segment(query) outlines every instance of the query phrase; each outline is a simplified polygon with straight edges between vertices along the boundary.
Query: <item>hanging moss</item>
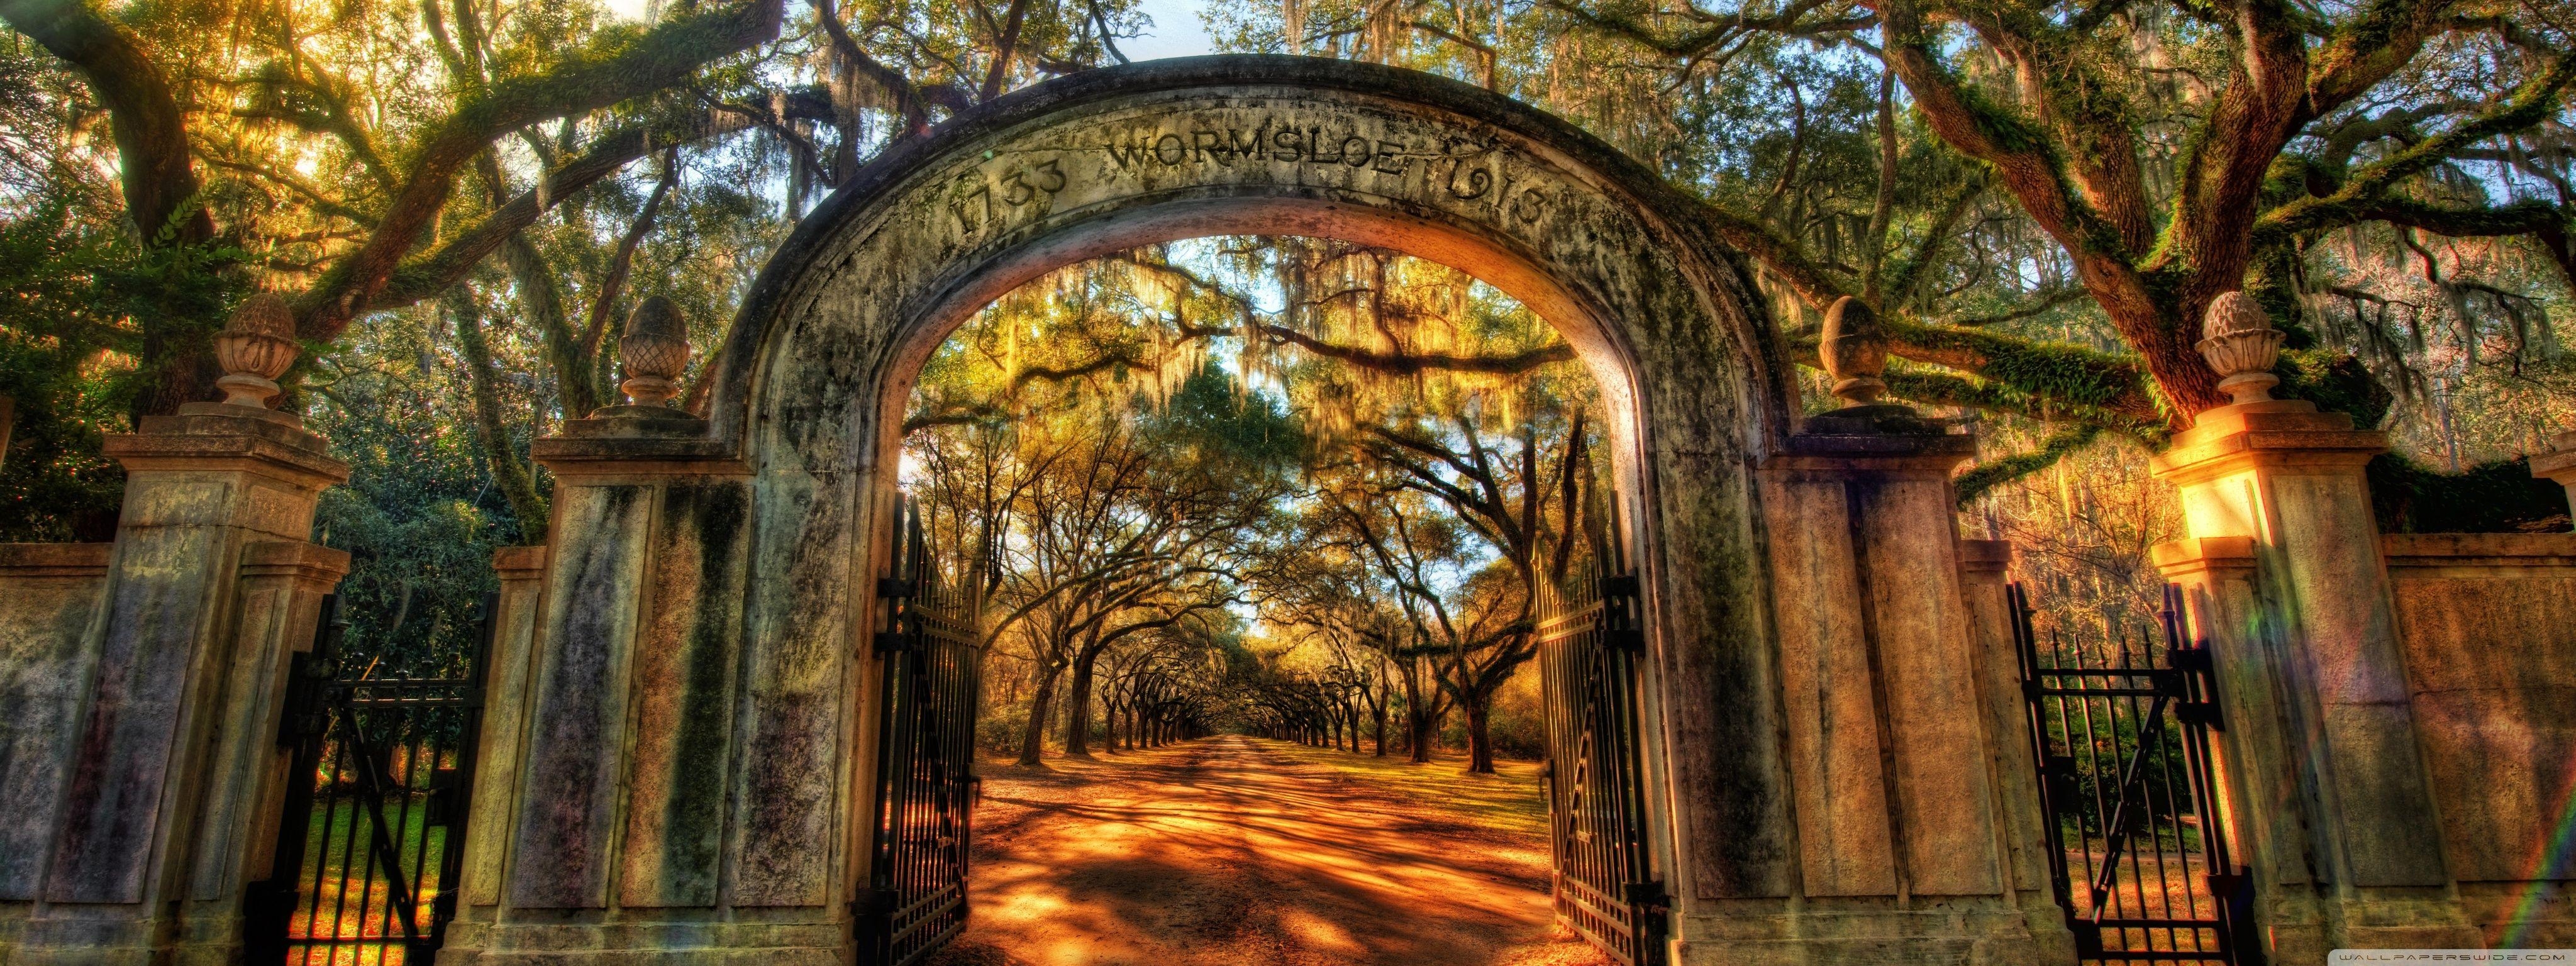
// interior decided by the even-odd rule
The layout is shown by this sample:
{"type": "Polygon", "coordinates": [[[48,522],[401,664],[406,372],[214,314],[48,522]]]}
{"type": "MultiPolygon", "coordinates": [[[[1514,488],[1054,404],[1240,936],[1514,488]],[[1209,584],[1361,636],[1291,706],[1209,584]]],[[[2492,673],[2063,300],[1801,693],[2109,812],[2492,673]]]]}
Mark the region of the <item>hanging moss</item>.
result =
{"type": "Polygon", "coordinates": [[[2312,401],[2322,410],[2350,414],[2358,427],[2378,428],[2394,403],[2394,397],[2357,358],[2327,348],[2284,351],[2273,371],[2284,380],[2275,396],[2312,401]]]}
{"type": "Polygon", "coordinates": [[[1997,486],[2046,469],[2070,454],[2091,443],[2101,432],[2100,428],[2086,424],[2073,424],[2053,434],[2037,449],[1980,464],[1957,477],[1954,482],[1958,507],[1965,508],[1985,492],[1997,486]]]}
{"type": "Polygon", "coordinates": [[[2133,399],[2150,394],[2138,365],[2126,358],[2071,344],[2032,340],[1979,330],[1890,320],[1889,327],[1901,341],[1931,352],[1976,358],[1975,377],[2032,398],[2051,400],[2058,404],[2112,411],[2134,407],[2133,399]]]}
{"type": "Polygon", "coordinates": [[[2366,467],[2380,530],[2392,533],[2510,532],[2558,532],[2569,528],[2567,492],[2557,483],[2532,477],[2527,457],[2481,464],[2455,475],[2440,472],[2397,454],[2382,454],[2366,467]]]}
{"type": "Polygon", "coordinates": [[[2148,444],[2160,444],[2166,435],[2163,422],[2143,422],[2121,412],[2055,396],[2035,394],[2005,383],[1901,362],[1892,365],[1883,376],[1893,397],[1918,403],[1961,406],[2008,412],[2056,423],[2074,423],[2121,432],[2148,444]]]}

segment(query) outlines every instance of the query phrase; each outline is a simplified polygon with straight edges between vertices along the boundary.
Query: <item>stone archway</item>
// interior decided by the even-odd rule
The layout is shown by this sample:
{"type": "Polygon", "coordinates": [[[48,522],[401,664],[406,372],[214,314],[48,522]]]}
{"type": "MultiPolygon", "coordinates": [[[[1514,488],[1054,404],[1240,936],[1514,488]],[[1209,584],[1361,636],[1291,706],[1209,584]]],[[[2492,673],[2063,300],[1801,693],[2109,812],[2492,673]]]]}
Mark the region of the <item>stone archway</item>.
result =
{"type": "MultiPolygon", "coordinates": [[[[1755,638],[1753,626],[1726,627],[1704,615],[1756,613],[1747,468],[1784,420],[1767,319],[1724,250],[1690,218],[1697,206],[1623,156],[1561,122],[1490,94],[1430,76],[1320,59],[1242,57],[1161,63],[1076,77],[1025,93],[882,162],[815,213],[765,279],[730,339],[711,417],[719,434],[740,431],[767,505],[796,518],[763,517],[755,530],[810,533],[820,521],[806,494],[850,493],[849,518],[882,532],[896,425],[917,366],[969,313],[1046,269],[1160,240],[1220,234],[1304,234],[1384,245],[1467,270],[1521,300],[1568,334],[1604,389],[1623,485],[1649,507],[1637,522],[1645,554],[1668,553],[1648,575],[1658,585],[1674,566],[1734,573],[1684,581],[1653,597],[1671,612],[1656,624],[1710,632],[1684,650],[1755,638]],[[1685,479],[1681,505],[1656,505],[1660,481],[1685,479]]],[[[809,564],[790,564],[754,586],[801,584],[855,557],[835,548],[809,564]]],[[[1699,830],[1711,842],[1744,840],[1712,828],[1699,830]]]]}
{"type": "Polygon", "coordinates": [[[1888,747],[1886,683],[1824,677],[1860,649],[1932,644],[1894,667],[1970,665],[1946,509],[1946,457],[1913,443],[1805,456],[1771,322],[1699,204],[1593,137],[1498,95],[1420,73],[1324,59],[1234,56],[1139,64],[1068,77],[998,101],[881,157],[804,222],[764,273],[720,354],[706,421],[628,414],[575,421],[538,449],[559,480],[544,584],[517,604],[533,638],[496,684],[461,913],[444,959],[837,962],[848,956],[869,768],[867,638],[890,542],[899,415],[919,363],[973,310],[1048,268],[1157,241],[1216,234],[1303,234],[1379,244],[1467,270],[1531,306],[1574,342],[1603,391],[1647,605],[1646,760],[1658,872],[1675,894],[1677,942],[1692,960],[1809,958],[1857,948],[2026,959],[2031,939],[2005,858],[1997,787],[1933,774],[1989,775],[1991,748],[1975,695],[1926,676],[1903,679],[1955,708],[1914,748],[1888,747]],[[1887,632],[1817,600],[1887,588],[1912,553],[1934,605],[1887,632]],[[1905,507],[1914,530],[1866,533],[1858,521],[1881,505],[1905,507]],[[1826,505],[1805,491],[1854,471],[1875,481],[1826,505]],[[1906,872],[1921,863],[1975,867],[1945,880],[1906,872]],[[1797,517],[1766,527],[1764,504],[1794,505],[1797,517]]]}

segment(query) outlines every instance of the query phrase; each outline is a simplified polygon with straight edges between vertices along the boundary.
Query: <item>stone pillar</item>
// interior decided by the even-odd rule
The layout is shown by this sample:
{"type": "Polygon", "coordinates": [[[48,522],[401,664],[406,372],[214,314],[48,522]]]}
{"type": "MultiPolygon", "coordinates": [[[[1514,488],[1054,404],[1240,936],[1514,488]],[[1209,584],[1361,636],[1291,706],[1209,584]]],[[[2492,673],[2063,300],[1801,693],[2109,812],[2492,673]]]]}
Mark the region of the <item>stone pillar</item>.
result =
{"type": "Polygon", "coordinates": [[[240,958],[243,888],[264,874],[272,830],[264,826],[283,787],[285,758],[275,739],[290,654],[310,645],[320,599],[346,570],[346,555],[307,543],[316,498],[348,472],[294,416],[265,409],[257,389],[293,358],[284,303],[263,295],[248,302],[218,341],[236,402],[185,404],[176,415],[144,418],[137,433],[108,437],[104,451],[127,469],[123,506],[99,616],[90,623],[95,664],[39,890],[10,963],[226,963],[240,958]]]}
{"type": "Polygon", "coordinates": [[[2576,517],[2576,431],[2557,434],[2553,440],[2553,452],[2533,456],[2529,467],[2535,477],[2550,479],[2565,487],[2569,495],[2571,517],[2576,517]]]}
{"type": "Polygon", "coordinates": [[[2385,447],[2384,436],[2306,402],[2268,400],[2270,355],[2260,342],[2278,343],[2249,301],[2238,295],[2215,304],[2203,349],[2241,401],[2204,412],[2152,463],[2155,475],[2177,486],[2190,539],[2156,548],[2155,558],[2169,578],[2185,585],[2193,629],[2214,651],[2224,725],[2219,753],[2227,813],[2255,879],[2254,929],[2275,965],[2320,964],[2332,948],[2476,947],[2481,940],[2462,912],[2442,847],[2364,468],[2385,447]]]}
{"type": "Polygon", "coordinates": [[[485,701],[470,805],[457,916],[449,925],[448,943],[465,948],[478,948],[497,906],[508,835],[518,810],[521,755],[528,726],[528,689],[534,673],[534,646],[548,548],[541,546],[500,547],[492,559],[500,585],[485,687],[485,701]]]}
{"type": "Polygon", "coordinates": [[[481,768],[467,852],[465,911],[440,956],[442,964],[551,958],[570,950],[618,962],[840,963],[847,957],[847,910],[829,906],[795,907],[726,892],[738,867],[804,858],[743,851],[733,842],[777,818],[733,803],[771,801],[774,790],[742,787],[738,729],[773,724],[737,717],[753,482],[746,464],[708,435],[706,422],[664,405],[687,358],[675,315],[665,300],[651,300],[635,312],[620,348],[633,405],[604,408],[533,447],[556,480],[547,548],[501,562],[521,569],[503,603],[504,639],[526,627],[526,663],[496,672],[485,748],[511,741],[481,768]]]}
{"type": "Polygon", "coordinates": [[[2013,896],[2038,944],[2039,963],[2072,963],[2077,957],[2074,938],[2055,899],[2047,858],[2046,817],[2035,789],[2040,771],[2030,734],[2030,709],[2022,690],[2021,658],[2012,630],[2014,604],[2008,590],[2012,544],[1999,540],[1962,540],[1959,545],[1968,627],[1974,639],[1976,686],[1988,733],[1990,770],[1996,787],[2013,896]]]}
{"type": "Polygon", "coordinates": [[[2017,674],[2017,664],[1997,669],[1982,627],[2000,589],[1992,548],[1980,547],[1987,571],[1972,589],[1956,529],[1952,472],[1974,456],[1974,439],[1897,406],[1873,405],[1883,350],[1873,354],[1866,309],[1847,299],[1827,316],[1825,359],[1850,407],[1812,419],[1758,472],[1769,542],[1798,889],[1784,920],[1766,937],[1745,937],[1717,955],[1695,954],[1694,961],[1763,962],[1910,961],[1984,963],[2073,963],[2073,943],[2040,877],[2038,905],[2030,904],[2014,867],[2015,816],[2036,816],[2035,785],[2026,772],[2006,774],[2001,766],[2018,731],[1997,734],[1996,674],[2017,674]]]}

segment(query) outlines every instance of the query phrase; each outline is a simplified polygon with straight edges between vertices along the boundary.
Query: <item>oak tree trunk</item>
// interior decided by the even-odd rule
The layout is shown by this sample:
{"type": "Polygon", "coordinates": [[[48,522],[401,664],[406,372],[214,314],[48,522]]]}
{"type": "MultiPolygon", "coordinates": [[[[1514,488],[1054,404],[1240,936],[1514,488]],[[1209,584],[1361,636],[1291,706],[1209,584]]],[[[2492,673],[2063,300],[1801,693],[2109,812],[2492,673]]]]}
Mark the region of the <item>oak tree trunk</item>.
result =
{"type": "Polygon", "coordinates": [[[1043,674],[1033,695],[1022,748],[1016,762],[1023,766],[1040,764],[1048,716],[1060,668],[1049,668],[1043,674]]]}
{"type": "Polygon", "coordinates": [[[1094,668],[1098,651],[1088,651],[1077,656],[1073,664],[1073,675],[1068,695],[1066,729],[1064,748],[1067,756],[1090,757],[1089,740],[1090,700],[1094,668]]]}

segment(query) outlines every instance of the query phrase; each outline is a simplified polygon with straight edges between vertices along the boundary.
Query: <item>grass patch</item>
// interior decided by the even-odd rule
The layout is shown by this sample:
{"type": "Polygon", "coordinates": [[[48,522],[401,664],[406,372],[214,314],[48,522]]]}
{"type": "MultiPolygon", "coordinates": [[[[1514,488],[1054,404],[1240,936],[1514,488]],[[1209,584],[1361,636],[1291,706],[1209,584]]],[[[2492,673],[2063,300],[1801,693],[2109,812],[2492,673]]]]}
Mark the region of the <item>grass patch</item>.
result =
{"type": "Polygon", "coordinates": [[[1395,754],[1384,758],[1266,739],[1252,739],[1265,753],[1303,765],[1327,769],[1407,800],[1457,814],[1462,822],[1514,834],[1541,837],[1547,835],[1547,811],[1539,762],[1497,761],[1494,776],[1466,773],[1464,757],[1442,758],[1416,765],[1395,754]]]}

